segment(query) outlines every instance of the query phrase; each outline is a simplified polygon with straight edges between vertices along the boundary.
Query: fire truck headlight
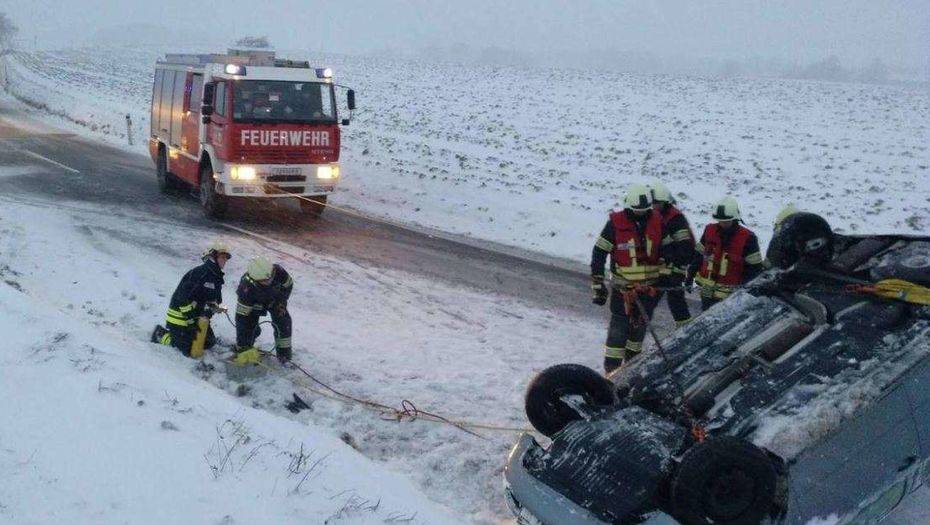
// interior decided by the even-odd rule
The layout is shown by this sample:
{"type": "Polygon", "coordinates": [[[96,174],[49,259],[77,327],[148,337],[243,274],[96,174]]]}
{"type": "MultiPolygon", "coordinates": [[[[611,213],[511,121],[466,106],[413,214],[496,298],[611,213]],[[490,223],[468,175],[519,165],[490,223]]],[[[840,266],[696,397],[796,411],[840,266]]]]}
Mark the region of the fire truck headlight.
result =
{"type": "Polygon", "coordinates": [[[231,75],[235,75],[244,76],[246,73],[246,69],[244,66],[235,64],[227,64],[225,67],[225,73],[231,75]]]}
{"type": "Polygon", "coordinates": [[[248,166],[233,166],[230,171],[230,175],[232,180],[248,181],[256,179],[256,171],[254,167],[248,166]]]}
{"type": "Polygon", "coordinates": [[[340,170],[339,166],[321,166],[317,168],[317,179],[334,179],[338,178],[340,174],[340,170]]]}

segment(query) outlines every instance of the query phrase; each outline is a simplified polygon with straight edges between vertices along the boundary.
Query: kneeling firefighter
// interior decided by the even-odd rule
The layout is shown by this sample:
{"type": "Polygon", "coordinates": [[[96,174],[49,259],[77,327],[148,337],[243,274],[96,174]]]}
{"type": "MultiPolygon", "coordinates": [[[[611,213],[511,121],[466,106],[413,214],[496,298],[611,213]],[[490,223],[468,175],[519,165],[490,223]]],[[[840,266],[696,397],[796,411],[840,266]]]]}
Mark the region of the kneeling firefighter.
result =
{"type": "Polygon", "coordinates": [[[240,364],[245,364],[258,361],[261,357],[254,345],[260,333],[259,318],[270,312],[271,322],[274,330],[276,357],[284,363],[292,358],[291,337],[292,321],[286,305],[293,288],[293,280],[280,265],[273,264],[263,257],[258,257],[249,262],[246,274],[242,278],[237,290],[238,300],[236,312],[236,324],[237,340],[235,361],[240,364]]]}
{"type": "Polygon", "coordinates": [[[593,249],[591,265],[593,300],[594,304],[603,305],[610,296],[610,319],[605,351],[604,368],[608,374],[641,352],[646,330],[646,320],[638,309],[643,308],[647,317],[651,315],[657,301],[657,296],[643,291],[643,287],[654,285],[659,276],[661,267],[660,252],[663,236],[662,219],[658,211],[653,209],[653,201],[650,189],[642,184],[632,184],[624,197],[624,210],[612,212],[593,249]],[[609,254],[613,288],[609,291],[605,282],[604,267],[609,254]]]}
{"type": "Polygon", "coordinates": [[[224,278],[223,268],[231,256],[228,246],[224,242],[214,241],[202,255],[203,264],[192,269],[184,275],[171,297],[166,318],[166,328],[157,324],[151,336],[151,341],[178,348],[185,356],[197,358],[201,357],[205,348],[211,348],[216,342],[209,320],[215,312],[226,311],[221,307],[224,278]]]}

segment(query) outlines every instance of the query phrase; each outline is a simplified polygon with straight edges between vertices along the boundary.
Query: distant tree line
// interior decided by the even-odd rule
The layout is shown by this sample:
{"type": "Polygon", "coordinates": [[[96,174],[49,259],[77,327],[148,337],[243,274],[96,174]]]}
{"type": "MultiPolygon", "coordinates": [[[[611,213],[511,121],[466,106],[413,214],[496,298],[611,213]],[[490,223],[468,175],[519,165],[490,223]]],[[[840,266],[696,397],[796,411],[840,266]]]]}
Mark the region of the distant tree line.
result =
{"type": "Polygon", "coordinates": [[[19,29],[15,25],[5,13],[0,13],[0,49],[4,50],[8,49],[12,46],[14,38],[19,29]]]}

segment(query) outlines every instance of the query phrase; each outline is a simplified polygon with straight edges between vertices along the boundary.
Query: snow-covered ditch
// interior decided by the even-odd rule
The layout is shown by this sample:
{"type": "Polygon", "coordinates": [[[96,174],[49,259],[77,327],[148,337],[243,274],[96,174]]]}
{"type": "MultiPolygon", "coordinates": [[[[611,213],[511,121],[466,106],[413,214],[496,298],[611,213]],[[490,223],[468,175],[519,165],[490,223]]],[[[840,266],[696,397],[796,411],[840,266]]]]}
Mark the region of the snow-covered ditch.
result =
{"type": "MultiPolygon", "coordinates": [[[[209,522],[248,523],[301,523],[388,521],[414,516],[417,523],[496,523],[508,515],[500,491],[500,470],[516,434],[478,430],[479,437],[436,423],[387,421],[365,409],[318,397],[273,374],[250,382],[246,395],[222,373],[219,353],[206,356],[218,369],[206,373],[172,350],[146,342],[153,325],[163,321],[168,299],[182,273],[199,262],[199,253],[214,234],[193,227],[112,208],[63,201],[45,202],[23,195],[0,195],[0,317],[7,339],[0,351],[0,422],[0,521],[110,521],[209,522]],[[314,406],[293,416],[283,405],[297,391],[314,406]],[[308,457],[298,473],[289,471],[301,449],[308,457]],[[319,460],[303,484],[300,479],[319,460]],[[439,505],[456,514],[451,520],[439,505]]],[[[574,361],[598,368],[604,327],[598,322],[535,308],[515,300],[456,288],[399,272],[375,269],[230,231],[225,237],[235,253],[227,268],[226,303],[235,302],[234,288],[250,257],[263,253],[284,265],[297,282],[290,306],[294,321],[295,361],[338,390],[397,406],[406,398],[422,409],[455,418],[519,428],[527,426],[523,410],[523,389],[536,371],[557,362],[574,361]]],[[[0,177],[60,176],[45,166],[23,165],[0,168],[0,177]]],[[[234,328],[219,316],[212,323],[224,348],[234,341],[234,328]]],[[[263,343],[268,349],[272,336],[263,333],[263,343]]]]}
{"type": "MultiPolygon", "coordinates": [[[[787,201],[824,215],[838,230],[846,232],[919,232],[930,227],[929,91],[919,86],[839,83],[770,79],[728,79],[627,74],[592,71],[422,63],[378,57],[326,56],[296,51],[280,53],[334,66],[339,82],[358,89],[360,108],[344,136],[344,180],[333,202],[377,215],[577,260],[585,260],[605,218],[629,182],[660,178],[674,191],[697,229],[707,222],[710,208],[725,192],[738,197],[745,220],[766,244],[775,214],[787,201]]],[[[147,135],[153,63],[166,52],[217,51],[204,49],[130,48],[87,48],[15,54],[11,59],[8,90],[91,134],[125,143],[125,114],[131,114],[136,144],[147,135]]]]}
{"type": "MultiPolygon", "coordinates": [[[[42,259],[51,264],[39,269],[9,255],[18,229],[6,206],[0,223],[4,263],[0,269],[0,322],[5,340],[0,352],[0,421],[0,523],[381,523],[460,523],[457,519],[427,499],[410,480],[375,463],[344,444],[332,432],[257,409],[208,384],[189,372],[191,365],[185,358],[140,341],[140,329],[133,329],[130,316],[108,317],[117,304],[101,305],[94,298],[73,293],[80,287],[108,286],[131,301],[147,302],[141,290],[108,282],[100,274],[132,275],[133,270],[89,260],[68,243],[38,236],[28,242],[49,250],[42,259]],[[73,286],[56,290],[35,285],[36,281],[59,272],[77,276],[73,286]]],[[[62,224],[53,218],[49,232],[62,224]]]]}

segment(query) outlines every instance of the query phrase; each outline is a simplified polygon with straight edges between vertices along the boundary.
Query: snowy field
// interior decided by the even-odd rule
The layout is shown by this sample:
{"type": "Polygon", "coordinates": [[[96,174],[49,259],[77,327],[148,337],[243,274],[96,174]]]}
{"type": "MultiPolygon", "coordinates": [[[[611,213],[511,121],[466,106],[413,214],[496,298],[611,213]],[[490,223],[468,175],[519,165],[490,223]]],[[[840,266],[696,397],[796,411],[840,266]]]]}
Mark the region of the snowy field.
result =
{"type": "MultiPolygon", "coordinates": [[[[497,523],[508,516],[500,488],[500,470],[516,433],[476,430],[480,438],[451,426],[422,421],[397,423],[362,409],[305,393],[313,408],[292,416],[283,405],[299,387],[273,374],[252,383],[250,392],[237,400],[237,383],[228,381],[215,354],[206,357],[218,370],[206,373],[171,349],[145,342],[155,322],[163,322],[168,299],[185,265],[194,266],[208,232],[139,214],[81,203],[43,202],[19,195],[0,196],[0,316],[9,341],[0,351],[4,421],[17,421],[16,434],[0,433],[0,470],[14,474],[0,477],[0,521],[75,522],[97,517],[106,522],[137,521],[130,513],[144,511],[156,522],[184,522],[183,516],[204,516],[204,523],[324,523],[379,523],[416,515],[415,523],[497,523]],[[240,427],[250,440],[238,446],[214,482],[213,468],[240,437],[240,427]],[[287,469],[302,446],[310,461],[297,475],[287,469]],[[300,478],[317,459],[322,462],[298,490],[300,478]],[[430,499],[458,516],[449,519],[430,499]]],[[[536,370],[567,360],[599,366],[604,326],[494,296],[446,286],[404,273],[370,269],[273,241],[259,240],[230,231],[227,239],[235,253],[227,268],[226,302],[235,301],[234,288],[250,257],[267,253],[288,268],[296,283],[290,306],[294,321],[295,361],[338,390],[399,407],[405,398],[421,409],[453,418],[519,428],[527,426],[523,412],[523,389],[536,370]]],[[[28,164],[1,168],[0,177],[26,177],[55,168],[28,164]]],[[[212,320],[223,349],[234,343],[235,330],[224,317],[212,320]]],[[[268,349],[272,338],[267,332],[261,339],[268,349]]]]}
{"type": "MultiPolygon", "coordinates": [[[[579,261],[586,260],[597,233],[628,182],[660,178],[673,190],[695,226],[705,225],[711,205],[726,192],[741,200],[744,219],[766,245],[775,213],[787,202],[822,214],[841,232],[918,232],[930,229],[930,133],[930,94],[925,85],[894,86],[765,79],[713,79],[549,69],[428,64],[385,59],[278,52],[333,66],[338,82],[357,88],[360,109],[344,137],[345,178],[333,202],[382,216],[579,261]]],[[[152,65],[165,51],[216,51],[143,48],[86,48],[14,55],[8,85],[12,91],[98,135],[125,143],[125,114],[132,114],[136,142],[147,137],[152,65]]]]}

